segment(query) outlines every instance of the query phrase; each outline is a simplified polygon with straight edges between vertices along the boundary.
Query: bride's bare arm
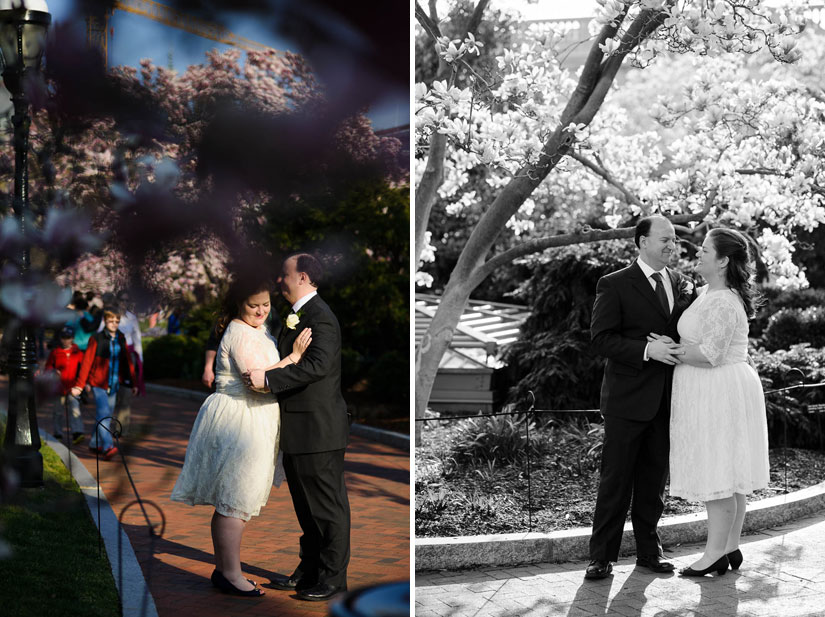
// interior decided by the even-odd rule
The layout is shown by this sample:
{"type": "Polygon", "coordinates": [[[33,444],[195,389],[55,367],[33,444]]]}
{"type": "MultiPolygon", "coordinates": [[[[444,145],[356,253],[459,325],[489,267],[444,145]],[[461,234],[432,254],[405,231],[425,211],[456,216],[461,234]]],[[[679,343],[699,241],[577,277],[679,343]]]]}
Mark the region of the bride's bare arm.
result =
{"type": "Polygon", "coordinates": [[[292,352],[285,357],[281,359],[278,363],[263,369],[265,371],[271,370],[277,368],[281,368],[290,364],[297,364],[300,360],[311,342],[312,336],[312,332],[311,328],[305,328],[298,336],[293,344],[292,352]]]}
{"type": "Polygon", "coordinates": [[[312,332],[311,328],[305,328],[298,336],[293,344],[292,352],[283,358],[277,363],[268,367],[260,369],[251,369],[243,374],[243,378],[252,389],[263,392],[268,391],[264,382],[264,376],[267,371],[277,368],[282,368],[291,364],[296,364],[300,361],[311,342],[312,338],[312,332]]]}

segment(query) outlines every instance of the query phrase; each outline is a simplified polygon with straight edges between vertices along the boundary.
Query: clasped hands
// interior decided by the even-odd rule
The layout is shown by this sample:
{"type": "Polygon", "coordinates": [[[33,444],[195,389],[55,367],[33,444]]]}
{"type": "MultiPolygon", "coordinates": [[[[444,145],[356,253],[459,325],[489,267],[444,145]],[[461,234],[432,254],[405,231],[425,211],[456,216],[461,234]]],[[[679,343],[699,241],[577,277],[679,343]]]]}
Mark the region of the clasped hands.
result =
{"type": "Polygon", "coordinates": [[[250,388],[257,390],[265,390],[265,369],[255,369],[243,373],[242,378],[245,385],[250,388]]]}
{"type": "Polygon", "coordinates": [[[680,357],[685,354],[684,347],[680,344],[676,343],[669,337],[665,335],[660,335],[653,333],[647,334],[647,340],[649,344],[647,350],[648,358],[654,360],[670,365],[675,365],[683,363],[680,357]]]}

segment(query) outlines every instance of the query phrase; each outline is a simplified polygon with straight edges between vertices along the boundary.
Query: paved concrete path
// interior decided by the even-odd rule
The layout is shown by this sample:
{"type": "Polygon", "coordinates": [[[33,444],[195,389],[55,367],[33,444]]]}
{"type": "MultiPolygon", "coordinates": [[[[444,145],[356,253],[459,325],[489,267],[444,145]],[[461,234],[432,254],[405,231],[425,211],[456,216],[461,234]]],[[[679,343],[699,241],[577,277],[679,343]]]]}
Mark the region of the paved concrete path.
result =
{"type": "MultiPolygon", "coordinates": [[[[160,616],[209,616],[246,615],[313,616],[328,614],[327,602],[303,602],[289,592],[268,590],[262,599],[248,599],[222,595],[211,587],[209,577],[214,567],[210,532],[211,506],[192,507],[168,500],[182,465],[189,434],[199,408],[199,402],[154,393],[133,400],[132,430],[144,430],[144,436],[123,440],[128,468],[142,498],[156,503],[165,518],[165,529],[160,538],[151,539],[139,506],[125,507],[135,499],[120,457],[100,463],[100,484],[114,511],[121,519],[155,601],[160,616]]],[[[387,581],[409,580],[410,518],[409,453],[354,436],[347,451],[345,469],[352,514],[352,556],[348,572],[350,590],[387,581]]],[[[267,507],[247,524],[241,551],[242,564],[248,577],[265,584],[273,573],[290,573],[297,563],[299,528],[286,484],[272,491],[267,507]]],[[[96,476],[95,456],[88,451],[87,442],[72,449],[92,475],[96,476]]],[[[51,407],[43,404],[37,409],[40,428],[52,431],[51,407]]],[[[93,406],[82,407],[88,436],[93,426],[93,406]]],[[[153,525],[161,523],[161,514],[150,505],[146,508],[153,525]]],[[[2,383],[0,396],[5,395],[7,383],[2,383]]]]}
{"type": "MultiPolygon", "coordinates": [[[[743,538],[744,562],[739,572],[728,571],[726,575],[686,578],[675,575],[657,575],[635,565],[635,558],[624,558],[614,565],[613,575],[601,581],[586,581],[583,577],[587,563],[540,564],[506,568],[489,568],[460,572],[416,572],[415,617],[463,617],[582,616],[605,615],[623,617],[824,617],[825,611],[825,513],[743,538]]],[[[688,566],[701,555],[703,545],[686,545],[665,554],[680,567],[688,566]]]]}

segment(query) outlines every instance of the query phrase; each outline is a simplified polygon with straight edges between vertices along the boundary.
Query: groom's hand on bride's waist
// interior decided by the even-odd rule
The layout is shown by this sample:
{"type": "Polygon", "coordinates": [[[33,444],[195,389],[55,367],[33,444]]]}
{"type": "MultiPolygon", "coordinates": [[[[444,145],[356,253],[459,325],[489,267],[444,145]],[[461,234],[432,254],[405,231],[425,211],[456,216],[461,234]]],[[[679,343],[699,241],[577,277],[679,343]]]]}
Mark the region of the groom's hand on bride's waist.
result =
{"type": "Polygon", "coordinates": [[[265,371],[261,369],[253,369],[255,370],[248,371],[243,374],[243,382],[249,387],[260,390],[265,389],[266,384],[265,381],[265,371]]]}
{"type": "Polygon", "coordinates": [[[680,356],[684,355],[684,350],[682,346],[674,342],[670,337],[654,335],[649,335],[645,359],[650,360],[655,360],[670,365],[681,364],[680,356]]]}

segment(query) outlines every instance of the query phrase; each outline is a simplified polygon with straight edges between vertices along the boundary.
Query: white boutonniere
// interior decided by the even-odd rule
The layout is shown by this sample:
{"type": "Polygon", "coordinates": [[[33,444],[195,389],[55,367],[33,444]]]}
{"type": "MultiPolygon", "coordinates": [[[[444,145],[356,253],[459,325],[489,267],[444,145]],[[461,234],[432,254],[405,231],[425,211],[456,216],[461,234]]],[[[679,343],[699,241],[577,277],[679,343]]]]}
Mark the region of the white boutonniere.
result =
{"type": "Polygon", "coordinates": [[[297,326],[300,322],[300,319],[304,313],[302,309],[295,313],[290,313],[285,320],[285,324],[288,329],[295,330],[297,326]]]}
{"type": "Polygon", "coordinates": [[[688,279],[684,279],[681,281],[680,290],[681,294],[688,295],[692,294],[694,290],[694,286],[693,282],[688,279]]]}

